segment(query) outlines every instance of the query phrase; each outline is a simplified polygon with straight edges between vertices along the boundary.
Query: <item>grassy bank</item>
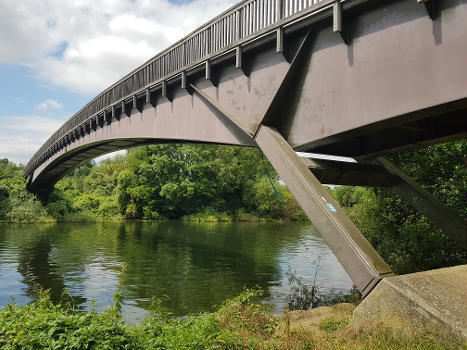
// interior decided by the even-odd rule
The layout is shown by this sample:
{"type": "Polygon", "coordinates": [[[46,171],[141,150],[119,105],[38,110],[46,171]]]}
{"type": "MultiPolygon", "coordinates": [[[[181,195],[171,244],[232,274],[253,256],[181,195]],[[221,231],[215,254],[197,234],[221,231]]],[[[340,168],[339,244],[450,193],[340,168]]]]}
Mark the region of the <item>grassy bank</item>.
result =
{"type": "Polygon", "coordinates": [[[162,310],[157,302],[153,303],[148,317],[139,325],[130,325],[120,321],[121,305],[121,297],[118,293],[114,297],[115,304],[100,313],[93,311],[79,312],[66,297],[60,305],[54,305],[46,293],[42,292],[38,300],[26,306],[8,305],[0,313],[0,349],[6,349],[186,349],[425,349],[443,349],[456,348],[456,344],[442,343],[424,334],[395,334],[390,330],[375,326],[373,331],[362,332],[352,328],[351,320],[352,312],[355,306],[351,304],[339,304],[332,307],[322,307],[307,311],[294,311],[275,318],[264,306],[254,301],[261,291],[248,290],[235,298],[227,301],[215,312],[194,316],[181,320],[173,320],[162,310]]]}

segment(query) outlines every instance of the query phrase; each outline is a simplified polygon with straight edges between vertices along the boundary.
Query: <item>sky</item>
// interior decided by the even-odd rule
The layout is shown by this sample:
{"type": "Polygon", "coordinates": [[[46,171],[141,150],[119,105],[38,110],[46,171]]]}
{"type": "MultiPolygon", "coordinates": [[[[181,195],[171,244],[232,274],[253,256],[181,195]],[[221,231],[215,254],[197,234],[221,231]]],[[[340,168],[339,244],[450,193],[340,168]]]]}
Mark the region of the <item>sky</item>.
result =
{"type": "Polygon", "coordinates": [[[179,39],[237,2],[236,0],[82,0],[0,0],[0,158],[6,158],[17,163],[26,164],[35,152],[56,129],[101,91],[179,39]]]}

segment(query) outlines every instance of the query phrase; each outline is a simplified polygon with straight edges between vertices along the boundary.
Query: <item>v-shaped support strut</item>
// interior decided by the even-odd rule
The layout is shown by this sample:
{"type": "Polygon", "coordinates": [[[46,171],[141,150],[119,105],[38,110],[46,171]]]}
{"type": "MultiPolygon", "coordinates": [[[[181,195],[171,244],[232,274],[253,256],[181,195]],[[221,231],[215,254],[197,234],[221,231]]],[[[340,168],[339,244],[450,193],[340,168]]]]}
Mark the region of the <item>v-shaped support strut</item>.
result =
{"type": "Polygon", "coordinates": [[[274,124],[285,117],[293,117],[294,111],[293,107],[286,103],[299,97],[300,92],[299,85],[310,59],[312,42],[310,33],[308,33],[291,63],[290,67],[271,104],[255,131],[243,124],[241,118],[230,113],[213,98],[209,96],[192,84],[193,91],[209,108],[214,109],[219,117],[226,119],[237,126],[237,131],[241,132],[262,150],[303,209],[310,220],[326,241],[353,281],[365,297],[383,277],[394,275],[392,271],[384,261],[309,169],[307,165],[294,151],[279,131],[274,128],[274,124]]]}

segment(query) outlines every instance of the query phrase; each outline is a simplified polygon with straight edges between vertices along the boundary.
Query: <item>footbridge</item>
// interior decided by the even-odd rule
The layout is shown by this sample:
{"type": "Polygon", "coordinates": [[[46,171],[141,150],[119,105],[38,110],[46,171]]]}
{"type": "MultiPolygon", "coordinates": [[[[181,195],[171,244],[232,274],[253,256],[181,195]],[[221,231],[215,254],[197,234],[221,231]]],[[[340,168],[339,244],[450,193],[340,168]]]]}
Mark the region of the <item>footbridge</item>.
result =
{"type": "Polygon", "coordinates": [[[24,169],[29,189],[44,199],[63,175],[84,160],[117,150],[145,144],[176,142],[227,144],[260,147],[315,226],[321,233],[364,296],[383,278],[393,274],[391,270],[320,183],[391,187],[441,228],[460,245],[465,247],[465,227],[462,221],[382,156],[395,151],[463,137],[466,131],[467,73],[467,0],[247,0],[229,9],[139,67],[102,92],[60,127],[36,153],[24,169]],[[356,162],[299,158],[297,151],[352,157],[356,162]]]}

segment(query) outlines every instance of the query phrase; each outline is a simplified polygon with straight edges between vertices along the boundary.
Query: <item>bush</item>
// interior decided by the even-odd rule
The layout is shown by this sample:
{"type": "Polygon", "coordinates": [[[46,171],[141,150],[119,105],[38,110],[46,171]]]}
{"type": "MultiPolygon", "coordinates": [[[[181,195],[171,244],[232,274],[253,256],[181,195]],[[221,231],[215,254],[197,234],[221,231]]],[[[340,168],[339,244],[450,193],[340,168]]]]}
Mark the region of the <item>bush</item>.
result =
{"type": "Polygon", "coordinates": [[[40,202],[34,195],[29,193],[24,190],[17,190],[10,193],[9,201],[9,205],[10,209],[7,213],[6,217],[8,221],[12,222],[21,223],[35,222],[42,221],[47,217],[47,212],[40,202]]]}

